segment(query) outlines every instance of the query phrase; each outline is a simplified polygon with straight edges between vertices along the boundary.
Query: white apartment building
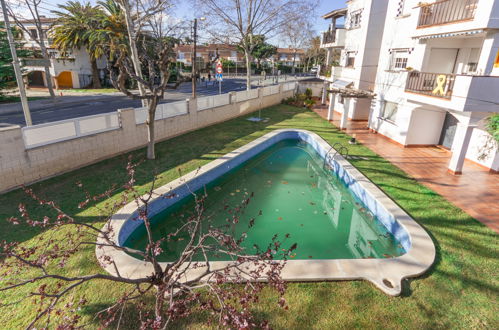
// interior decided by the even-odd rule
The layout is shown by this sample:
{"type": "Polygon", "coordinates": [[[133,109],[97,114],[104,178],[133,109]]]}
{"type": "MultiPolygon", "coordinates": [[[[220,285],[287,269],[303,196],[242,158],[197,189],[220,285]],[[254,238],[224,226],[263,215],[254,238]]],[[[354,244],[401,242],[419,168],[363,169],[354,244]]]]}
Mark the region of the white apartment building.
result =
{"type": "MultiPolygon", "coordinates": [[[[327,49],[326,68],[321,68],[320,76],[325,82],[325,90],[328,86],[340,88],[349,88],[368,91],[373,91],[377,65],[380,52],[379,46],[382,40],[384,23],[388,0],[349,0],[346,8],[334,10],[322,17],[326,19],[332,19],[328,31],[321,34],[321,47],[327,49]],[[334,52],[340,52],[340,59],[338,65],[331,66],[331,62],[334,52]]],[[[346,119],[357,120],[368,120],[371,104],[369,99],[357,99],[351,98],[343,99],[339,96],[332,95],[330,108],[342,113],[342,126],[346,124],[346,119]]],[[[323,93],[323,103],[325,103],[325,93],[323,93]]]]}
{"type": "Polygon", "coordinates": [[[465,157],[495,172],[499,171],[499,156],[497,144],[484,128],[486,118],[495,112],[499,112],[499,0],[444,0],[422,3],[418,0],[389,0],[385,21],[374,91],[376,95],[369,120],[370,128],[404,146],[442,146],[453,152],[448,167],[450,173],[461,174],[465,157]]]}
{"type": "MultiPolygon", "coordinates": [[[[55,18],[41,18],[42,28],[44,35],[44,42],[49,54],[49,68],[53,81],[53,86],[58,89],[63,88],[81,88],[89,86],[92,81],[92,69],[89,54],[83,49],[74,50],[63,58],[57,49],[53,47],[50,33],[50,29],[55,22],[55,18]]],[[[23,60],[23,68],[27,82],[29,87],[42,87],[47,86],[47,82],[44,70],[45,60],[40,58],[27,58],[23,60]]],[[[26,20],[21,23],[29,30],[29,33],[23,31],[23,40],[20,40],[24,48],[39,50],[40,48],[36,41],[38,38],[38,32],[33,21],[26,20]]],[[[100,71],[101,78],[103,78],[106,67],[105,60],[97,60],[97,66],[100,71]]]]}

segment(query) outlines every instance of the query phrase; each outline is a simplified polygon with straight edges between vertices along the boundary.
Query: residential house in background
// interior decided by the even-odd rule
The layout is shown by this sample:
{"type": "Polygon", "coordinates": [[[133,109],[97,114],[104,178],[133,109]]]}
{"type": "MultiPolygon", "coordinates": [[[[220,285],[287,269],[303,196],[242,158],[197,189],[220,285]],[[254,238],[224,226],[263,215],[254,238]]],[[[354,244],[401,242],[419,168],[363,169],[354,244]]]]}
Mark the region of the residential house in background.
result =
{"type": "MultiPolygon", "coordinates": [[[[198,58],[198,61],[204,63],[204,64],[209,63],[215,59],[217,55],[221,58],[232,61],[236,63],[245,63],[244,54],[239,52],[237,46],[233,45],[221,44],[209,44],[207,45],[197,45],[196,57],[198,58]]],[[[192,45],[176,45],[175,50],[177,57],[177,61],[183,63],[188,66],[192,66],[192,45]]]]}
{"type": "Polygon", "coordinates": [[[290,66],[294,65],[297,66],[301,63],[305,54],[305,50],[303,49],[289,47],[287,48],[277,48],[277,53],[270,59],[276,63],[282,63],[283,65],[290,66]]]}
{"type": "MultiPolygon", "coordinates": [[[[321,47],[327,51],[325,68],[321,68],[319,76],[324,81],[323,104],[325,101],[325,91],[329,86],[339,88],[347,87],[356,90],[373,91],[375,86],[376,71],[380,53],[380,47],[383,35],[383,30],[388,0],[349,0],[346,8],[334,10],[322,17],[331,21],[329,29],[321,34],[321,47]],[[340,59],[338,65],[333,66],[331,62],[336,52],[340,52],[340,59]]],[[[370,100],[366,98],[362,99],[350,98],[344,99],[340,96],[332,95],[330,102],[336,111],[342,113],[342,125],[346,124],[346,119],[359,120],[368,120],[371,106],[370,100]]]]}
{"type": "MultiPolygon", "coordinates": [[[[83,49],[75,50],[63,57],[61,53],[52,45],[52,40],[50,34],[50,29],[57,19],[53,18],[42,18],[41,21],[44,34],[45,45],[49,53],[49,67],[53,80],[53,84],[57,89],[66,88],[81,88],[89,86],[92,81],[92,72],[90,60],[88,53],[83,49]]],[[[46,87],[47,83],[44,70],[45,60],[41,58],[27,58],[22,59],[27,81],[29,87],[46,87]]],[[[36,41],[38,32],[33,20],[27,20],[22,22],[25,27],[29,30],[29,34],[23,31],[23,40],[21,40],[24,48],[28,48],[38,52],[40,48],[36,41]]],[[[98,69],[101,70],[101,77],[104,77],[106,66],[105,60],[97,60],[98,69]]]]}
{"type": "Polygon", "coordinates": [[[405,146],[441,146],[452,151],[452,156],[449,165],[449,172],[457,174],[461,173],[465,157],[495,172],[499,171],[499,156],[497,144],[484,128],[486,118],[491,114],[499,111],[499,1],[483,0],[447,0],[421,4],[419,0],[389,0],[374,89],[376,95],[369,120],[369,128],[405,146]]]}

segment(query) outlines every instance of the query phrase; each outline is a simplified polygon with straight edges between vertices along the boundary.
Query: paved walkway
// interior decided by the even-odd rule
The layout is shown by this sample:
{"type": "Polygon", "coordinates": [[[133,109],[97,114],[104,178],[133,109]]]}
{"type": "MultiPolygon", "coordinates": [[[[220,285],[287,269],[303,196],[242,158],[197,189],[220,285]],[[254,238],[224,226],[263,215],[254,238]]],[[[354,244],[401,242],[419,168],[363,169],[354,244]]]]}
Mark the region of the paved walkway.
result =
{"type": "MultiPolygon", "coordinates": [[[[499,175],[489,174],[486,169],[466,159],[463,169],[463,175],[452,175],[447,172],[447,166],[451,156],[450,152],[436,147],[404,148],[396,144],[379,134],[369,133],[366,121],[349,121],[346,132],[350,134],[356,134],[357,140],[410,175],[419,182],[435,191],[479,221],[483,223],[499,234],[499,175]]],[[[327,118],[327,106],[318,106],[313,110],[323,118],[327,118]]],[[[332,123],[339,127],[340,114],[335,112],[332,123]]]]}

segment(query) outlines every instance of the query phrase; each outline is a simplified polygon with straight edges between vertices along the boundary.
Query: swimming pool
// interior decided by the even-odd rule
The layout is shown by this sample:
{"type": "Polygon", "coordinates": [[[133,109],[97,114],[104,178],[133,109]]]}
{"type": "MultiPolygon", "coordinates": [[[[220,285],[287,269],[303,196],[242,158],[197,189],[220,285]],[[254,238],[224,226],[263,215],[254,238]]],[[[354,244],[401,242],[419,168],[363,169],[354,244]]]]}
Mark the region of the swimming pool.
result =
{"type": "MultiPolygon", "coordinates": [[[[400,294],[402,278],[420,275],[433,263],[435,252],[433,243],[427,233],[400,208],[342,157],[337,154],[334,159],[325,156],[331,147],[316,134],[302,130],[278,130],[268,134],[173,182],[157,189],[158,195],[174,193],[175,198],[159,198],[151,204],[150,212],[154,234],[163,236],[175,229],[181,216],[185,215],[194,207],[190,192],[206,188],[208,199],[207,215],[214,224],[222,224],[228,216],[220,206],[237,202],[249,194],[253,195],[247,210],[236,228],[236,234],[247,228],[247,222],[256,217],[255,226],[250,230],[244,247],[249,251],[256,245],[264,245],[269,242],[274,234],[290,234],[289,244],[298,243],[298,248],[287,262],[282,274],[285,280],[316,280],[367,279],[388,294],[395,295],[400,294]]],[[[132,203],[117,213],[111,222],[116,233],[115,238],[120,245],[136,248],[142,248],[145,242],[143,225],[138,221],[132,221],[136,212],[136,205],[132,203]]],[[[133,277],[148,271],[146,264],[130,255],[114,250],[98,249],[97,253],[108,253],[119,262],[121,272],[133,277]]],[[[175,259],[185,242],[180,241],[163,245],[164,253],[159,259],[165,263],[175,259]]],[[[230,262],[221,257],[209,256],[214,265],[230,262]]]]}

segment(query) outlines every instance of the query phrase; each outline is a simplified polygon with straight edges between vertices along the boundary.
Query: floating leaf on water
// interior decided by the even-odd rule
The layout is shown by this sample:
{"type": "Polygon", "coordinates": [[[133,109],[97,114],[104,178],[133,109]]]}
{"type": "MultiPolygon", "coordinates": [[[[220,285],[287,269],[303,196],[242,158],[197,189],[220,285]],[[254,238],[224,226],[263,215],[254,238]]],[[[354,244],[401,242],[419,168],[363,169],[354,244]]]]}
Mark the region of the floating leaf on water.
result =
{"type": "Polygon", "coordinates": [[[301,224],[299,225],[303,227],[304,225],[305,224],[301,224]]]}
{"type": "Polygon", "coordinates": [[[313,256],[309,255],[308,258],[313,258],[313,256]]]}
{"type": "Polygon", "coordinates": [[[315,205],[317,204],[311,201],[308,203],[311,205],[315,205]]]}
{"type": "Polygon", "coordinates": [[[236,189],[236,192],[239,193],[241,191],[238,189],[236,189]]]}
{"type": "Polygon", "coordinates": [[[322,211],[324,212],[322,213],[326,215],[328,213],[326,211],[322,211]]]}
{"type": "Polygon", "coordinates": [[[317,186],[317,184],[316,183],[312,183],[311,186],[312,188],[316,188],[317,186]]]}
{"type": "Polygon", "coordinates": [[[272,181],[270,180],[267,181],[268,184],[272,184],[272,181]]]}
{"type": "Polygon", "coordinates": [[[295,258],[295,255],[290,255],[290,258],[295,258]]]}
{"type": "Polygon", "coordinates": [[[235,196],[235,193],[231,192],[230,194],[231,196],[235,196]]]}
{"type": "Polygon", "coordinates": [[[279,220],[283,220],[283,218],[281,217],[276,218],[279,220]]]}
{"type": "Polygon", "coordinates": [[[280,183],[284,184],[288,184],[288,182],[287,181],[283,181],[280,183]]]}
{"type": "Polygon", "coordinates": [[[215,186],[217,187],[214,187],[215,192],[216,191],[220,191],[222,188],[219,186],[215,186]]]}
{"type": "Polygon", "coordinates": [[[382,255],[386,258],[392,258],[393,256],[388,254],[384,254],[382,255]]]}

